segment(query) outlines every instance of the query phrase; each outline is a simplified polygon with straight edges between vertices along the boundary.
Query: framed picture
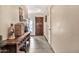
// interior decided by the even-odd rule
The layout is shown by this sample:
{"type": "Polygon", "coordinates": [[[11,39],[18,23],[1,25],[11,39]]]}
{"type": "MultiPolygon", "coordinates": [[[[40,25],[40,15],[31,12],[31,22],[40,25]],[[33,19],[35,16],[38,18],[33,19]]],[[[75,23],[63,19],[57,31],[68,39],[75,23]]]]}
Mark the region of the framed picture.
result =
{"type": "Polygon", "coordinates": [[[45,15],[45,22],[47,22],[47,15],[45,15]]]}
{"type": "Polygon", "coordinates": [[[19,9],[19,21],[23,21],[23,10],[20,6],[19,9]]]}
{"type": "Polygon", "coordinates": [[[19,15],[23,15],[23,10],[20,6],[19,9],[19,15]]]}

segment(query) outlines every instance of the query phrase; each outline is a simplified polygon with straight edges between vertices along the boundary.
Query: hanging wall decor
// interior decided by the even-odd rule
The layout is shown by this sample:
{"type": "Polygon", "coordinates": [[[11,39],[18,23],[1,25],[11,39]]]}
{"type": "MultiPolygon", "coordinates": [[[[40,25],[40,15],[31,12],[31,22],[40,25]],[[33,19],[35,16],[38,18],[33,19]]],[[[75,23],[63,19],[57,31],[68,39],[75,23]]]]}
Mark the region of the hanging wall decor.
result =
{"type": "Polygon", "coordinates": [[[19,21],[23,21],[23,10],[20,6],[19,9],[19,21]]]}
{"type": "Polygon", "coordinates": [[[45,15],[45,22],[47,22],[47,15],[45,15]]]}

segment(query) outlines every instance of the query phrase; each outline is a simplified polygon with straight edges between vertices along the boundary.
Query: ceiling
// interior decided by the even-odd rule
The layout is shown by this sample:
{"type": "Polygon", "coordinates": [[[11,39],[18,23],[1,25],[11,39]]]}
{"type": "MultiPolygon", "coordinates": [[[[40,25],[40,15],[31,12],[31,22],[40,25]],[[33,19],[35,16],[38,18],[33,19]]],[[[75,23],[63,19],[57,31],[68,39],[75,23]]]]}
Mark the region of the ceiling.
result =
{"type": "Polygon", "coordinates": [[[30,14],[31,13],[42,13],[47,9],[48,5],[27,5],[28,9],[28,13],[30,14]]]}

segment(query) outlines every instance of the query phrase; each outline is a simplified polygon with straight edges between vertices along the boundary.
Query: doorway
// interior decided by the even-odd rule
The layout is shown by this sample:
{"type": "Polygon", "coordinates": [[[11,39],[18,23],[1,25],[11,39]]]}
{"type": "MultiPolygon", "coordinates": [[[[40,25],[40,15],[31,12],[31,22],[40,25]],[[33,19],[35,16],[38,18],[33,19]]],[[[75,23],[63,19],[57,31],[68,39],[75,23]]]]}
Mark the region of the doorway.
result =
{"type": "Polygon", "coordinates": [[[35,17],[35,35],[43,35],[43,17],[35,17]]]}

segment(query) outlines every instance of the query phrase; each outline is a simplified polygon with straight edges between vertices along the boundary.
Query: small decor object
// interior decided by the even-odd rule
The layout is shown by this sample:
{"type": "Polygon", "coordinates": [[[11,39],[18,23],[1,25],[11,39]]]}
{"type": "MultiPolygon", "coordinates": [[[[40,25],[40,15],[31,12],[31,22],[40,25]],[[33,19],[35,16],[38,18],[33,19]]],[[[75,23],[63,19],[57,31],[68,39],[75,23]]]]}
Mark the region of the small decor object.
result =
{"type": "Polygon", "coordinates": [[[12,24],[10,24],[10,27],[8,29],[8,39],[11,39],[15,38],[14,33],[15,32],[14,29],[14,25],[12,24]]]}

